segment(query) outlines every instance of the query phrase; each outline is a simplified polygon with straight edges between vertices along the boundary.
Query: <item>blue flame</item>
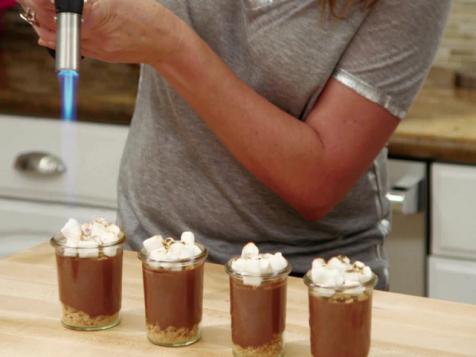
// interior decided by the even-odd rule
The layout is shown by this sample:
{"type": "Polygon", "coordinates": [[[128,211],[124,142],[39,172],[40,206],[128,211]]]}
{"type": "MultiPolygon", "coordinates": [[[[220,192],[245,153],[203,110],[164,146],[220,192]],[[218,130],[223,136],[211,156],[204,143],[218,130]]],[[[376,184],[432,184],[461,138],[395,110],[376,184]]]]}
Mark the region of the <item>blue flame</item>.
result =
{"type": "Polygon", "coordinates": [[[58,77],[60,82],[61,98],[62,102],[61,111],[62,119],[66,121],[72,121],[76,120],[76,103],[77,87],[79,76],[78,72],[74,70],[62,70],[58,72],[58,77]]]}

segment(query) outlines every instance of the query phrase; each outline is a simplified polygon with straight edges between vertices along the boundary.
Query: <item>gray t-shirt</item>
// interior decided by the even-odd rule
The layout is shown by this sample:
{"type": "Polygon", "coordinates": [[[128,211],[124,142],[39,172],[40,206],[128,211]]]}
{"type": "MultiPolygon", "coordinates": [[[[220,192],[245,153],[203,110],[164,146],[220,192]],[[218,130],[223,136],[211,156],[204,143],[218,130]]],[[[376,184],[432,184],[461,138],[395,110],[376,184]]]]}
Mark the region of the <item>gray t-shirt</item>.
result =
{"type": "MultiPolygon", "coordinates": [[[[138,249],[145,238],[157,233],[175,236],[189,229],[208,247],[211,260],[221,262],[239,253],[242,245],[249,241],[257,242],[260,248],[271,251],[282,251],[291,262],[296,272],[305,272],[314,256],[344,253],[351,257],[380,244],[390,229],[390,207],[387,201],[386,150],[382,151],[348,194],[326,217],[314,222],[305,221],[297,212],[243,168],[174,89],[149,66],[143,65],[136,107],[122,161],[119,183],[119,222],[125,228],[131,248],[138,249]]],[[[333,19],[322,14],[317,0],[160,0],[163,4],[189,24],[227,64],[236,75],[275,105],[300,120],[306,119],[326,82],[331,76],[370,100],[381,105],[396,116],[403,118],[427,73],[435,53],[450,6],[449,0],[421,0],[415,1],[381,0],[368,12],[355,5],[344,20],[333,19]]]]}

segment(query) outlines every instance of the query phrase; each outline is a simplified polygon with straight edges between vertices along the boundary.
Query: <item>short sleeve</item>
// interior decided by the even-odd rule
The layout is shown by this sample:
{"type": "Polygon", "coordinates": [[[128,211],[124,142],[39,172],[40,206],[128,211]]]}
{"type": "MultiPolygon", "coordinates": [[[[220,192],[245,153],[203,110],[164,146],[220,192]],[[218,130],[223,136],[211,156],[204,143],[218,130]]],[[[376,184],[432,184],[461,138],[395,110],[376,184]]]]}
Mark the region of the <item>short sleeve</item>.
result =
{"type": "Polygon", "coordinates": [[[433,61],[451,7],[450,0],[425,0],[411,1],[389,0],[379,0],[370,11],[346,49],[337,66],[333,76],[337,80],[371,101],[381,105],[392,114],[400,119],[404,117],[426,77],[433,61]]]}

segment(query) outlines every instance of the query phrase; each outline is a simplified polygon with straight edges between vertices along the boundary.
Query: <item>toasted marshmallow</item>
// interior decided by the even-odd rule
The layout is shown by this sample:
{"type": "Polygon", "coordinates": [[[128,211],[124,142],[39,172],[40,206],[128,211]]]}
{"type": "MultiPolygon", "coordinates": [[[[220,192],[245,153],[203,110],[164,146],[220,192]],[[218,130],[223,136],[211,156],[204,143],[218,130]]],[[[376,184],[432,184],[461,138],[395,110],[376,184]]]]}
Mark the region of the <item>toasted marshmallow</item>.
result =
{"type": "MultiPolygon", "coordinates": [[[[65,225],[60,231],[65,239],[63,255],[73,257],[78,255],[82,258],[94,257],[98,257],[101,250],[100,248],[104,245],[111,245],[119,241],[123,236],[123,234],[118,226],[109,223],[102,218],[99,218],[90,223],[79,224],[77,220],[73,219],[69,219],[65,225]]],[[[109,247],[112,249],[101,249],[106,256],[112,256],[116,254],[117,248],[109,247]]]]}
{"type": "Polygon", "coordinates": [[[147,255],[147,260],[150,267],[155,268],[162,268],[172,270],[182,270],[182,265],[174,262],[192,259],[198,256],[202,253],[202,249],[195,243],[195,239],[192,232],[184,232],[181,236],[181,240],[175,240],[172,238],[163,239],[161,235],[157,235],[145,240],[142,244],[147,255]]]}
{"type": "Polygon", "coordinates": [[[158,248],[163,247],[164,240],[162,236],[160,235],[156,235],[143,241],[143,245],[146,250],[146,251],[150,252],[158,248]]]}
{"type": "Polygon", "coordinates": [[[353,296],[362,294],[365,290],[364,284],[372,278],[373,274],[370,268],[363,263],[358,261],[352,264],[350,262],[349,257],[338,256],[330,259],[327,263],[322,259],[318,258],[313,261],[311,272],[311,280],[320,288],[326,288],[323,290],[315,289],[316,293],[322,296],[327,296],[332,289],[341,291],[345,294],[353,296]]]}
{"type": "Polygon", "coordinates": [[[277,274],[283,271],[288,265],[288,263],[281,253],[272,254],[268,253],[260,254],[257,246],[253,243],[248,243],[243,247],[241,256],[232,260],[231,263],[231,269],[237,273],[243,275],[242,280],[245,285],[258,286],[262,283],[262,275],[277,274]]]}

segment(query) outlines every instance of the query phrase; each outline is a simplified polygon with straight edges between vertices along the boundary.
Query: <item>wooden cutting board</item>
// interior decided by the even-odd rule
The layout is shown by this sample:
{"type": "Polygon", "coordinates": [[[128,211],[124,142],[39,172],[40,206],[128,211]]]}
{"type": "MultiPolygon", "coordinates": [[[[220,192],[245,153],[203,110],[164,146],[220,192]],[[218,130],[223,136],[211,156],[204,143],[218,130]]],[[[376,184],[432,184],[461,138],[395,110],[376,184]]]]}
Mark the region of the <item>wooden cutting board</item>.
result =
{"type": "MultiPolygon", "coordinates": [[[[152,345],[146,338],[145,330],[141,267],[135,252],[126,252],[124,256],[124,269],[122,323],[117,327],[103,332],[78,332],[65,329],[60,323],[60,305],[58,300],[56,276],[53,249],[44,244],[0,261],[0,356],[201,356],[212,357],[231,356],[228,281],[222,266],[211,264],[206,265],[202,338],[200,342],[186,348],[165,348],[152,345]]],[[[374,300],[371,356],[407,357],[412,356],[476,356],[476,306],[434,300],[390,293],[376,292],[374,300]]],[[[286,356],[309,357],[309,340],[307,290],[301,279],[289,278],[286,339],[286,356]]]]}

